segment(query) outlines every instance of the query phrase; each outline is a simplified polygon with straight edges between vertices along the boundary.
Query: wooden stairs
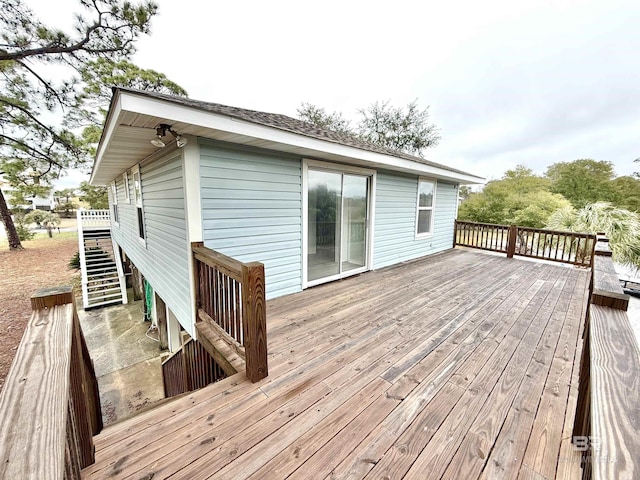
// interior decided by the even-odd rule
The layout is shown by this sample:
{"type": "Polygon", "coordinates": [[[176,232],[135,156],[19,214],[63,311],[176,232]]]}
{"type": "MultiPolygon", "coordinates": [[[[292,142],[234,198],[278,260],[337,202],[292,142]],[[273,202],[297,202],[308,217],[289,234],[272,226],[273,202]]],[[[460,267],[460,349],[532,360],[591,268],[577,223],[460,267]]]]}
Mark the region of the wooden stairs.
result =
{"type": "Polygon", "coordinates": [[[87,309],[120,303],[127,304],[126,288],[123,269],[118,247],[113,244],[111,236],[109,214],[109,210],[80,210],[78,214],[78,227],[79,251],[82,280],[83,307],[87,309]]]}

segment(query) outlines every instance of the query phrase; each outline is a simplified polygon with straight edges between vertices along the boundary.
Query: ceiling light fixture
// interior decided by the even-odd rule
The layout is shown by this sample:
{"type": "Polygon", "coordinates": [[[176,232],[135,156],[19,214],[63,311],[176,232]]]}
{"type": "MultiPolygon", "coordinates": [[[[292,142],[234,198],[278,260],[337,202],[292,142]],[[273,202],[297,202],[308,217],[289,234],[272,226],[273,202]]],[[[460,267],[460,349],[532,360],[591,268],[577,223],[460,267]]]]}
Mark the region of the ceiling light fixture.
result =
{"type": "Polygon", "coordinates": [[[176,137],[176,145],[180,148],[184,147],[188,142],[188,140],[183,137],[184,136],[178,134],[176,137]]]}
{"type": "Polygon", "coordinates": [[[166,136],[167,132],[171,133],[176,140],[176,145],[180,148],[184,147],[188,142],[188,140],[174,130],[171,125],[165,124],[159,124],[156,128],[156,137],[150,141],[151,144],[159,148],[162,148],[166,146],[166,142],[162,138],[166,136]]]}

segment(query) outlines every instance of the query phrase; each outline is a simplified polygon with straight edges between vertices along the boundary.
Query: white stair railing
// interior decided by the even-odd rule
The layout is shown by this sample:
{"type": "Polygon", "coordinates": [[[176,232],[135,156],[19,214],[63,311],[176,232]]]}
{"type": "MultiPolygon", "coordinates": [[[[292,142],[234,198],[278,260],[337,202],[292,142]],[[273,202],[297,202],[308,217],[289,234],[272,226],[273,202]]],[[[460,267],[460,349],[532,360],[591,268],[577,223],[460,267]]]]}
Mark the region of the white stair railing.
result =
{"type": "MultiPolygon", "coordinates": [[[[97,304],[90,304],[89,289],[89,277],[87,265],[87,259],[85,247],[85,238],[89,238],[87,231],[96,230],[96,231],[110,229],[111,225],[109,210],[78,210],[77,216],[79,251],[79,257],[81,268],[81,275],[83,306],[85,309],[97,304]]],[[[118,245],[110,238],[112,251],[116,266],[121,297],[123,305],[128,303],[126,287],[126,282],[121,257],[118,245]]]]}
{"type": "Polygon", "coordinates": [[[110,227],[110,213],[108,209],[98,210],[82,210],[78,210],[78,228],[93,227],[110,227]]]}
{"type": "Polygon", "coordinates": [[[84,241],[84,235],[83,214],[87,212],[83,210],[77,210],[77,223],[79,247],[79,258],[81,273],[81,280],[83,304],[83,308],[87,308],[89,303],[88,294],[88,278],[86,266],[86,259],[84,241]]]}

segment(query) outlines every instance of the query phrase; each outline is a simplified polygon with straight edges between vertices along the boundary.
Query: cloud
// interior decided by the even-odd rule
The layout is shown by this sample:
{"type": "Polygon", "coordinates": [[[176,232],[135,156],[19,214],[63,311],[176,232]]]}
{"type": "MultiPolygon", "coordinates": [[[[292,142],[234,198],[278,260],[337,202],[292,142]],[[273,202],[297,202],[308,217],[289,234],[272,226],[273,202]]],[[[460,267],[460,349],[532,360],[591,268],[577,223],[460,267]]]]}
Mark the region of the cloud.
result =
{"type": "MultiPolygon", "coordinates": [[[[613,161],[619,174],[633,172],[632,159],[640,157],[637,135],[640,125],[640,66],[639,3],[634,0],[537,0],[533,2],[490,0],[483,2],[342,1],[328,0],[322,4],[292,1],[203,2],[159,0],[160,14],[154,20],[151,36],[141,38],[135,60],[141,67],[157,69],[185,88],[192,98],[293,115],[301,102],[310,102],[355,118],[357,110],[381,99],[398,106],[417,98],[422,106],[431,105],[431,119],[442,129],[442,145],[428,152],[430,159],[494,178],[521,162],[542,173],[550,163],[588,157],[613,161]]],[[[29,0],[35,11],[53,24],[70,23],[72,11],[79,10],[77,0],[29,0]]]]}

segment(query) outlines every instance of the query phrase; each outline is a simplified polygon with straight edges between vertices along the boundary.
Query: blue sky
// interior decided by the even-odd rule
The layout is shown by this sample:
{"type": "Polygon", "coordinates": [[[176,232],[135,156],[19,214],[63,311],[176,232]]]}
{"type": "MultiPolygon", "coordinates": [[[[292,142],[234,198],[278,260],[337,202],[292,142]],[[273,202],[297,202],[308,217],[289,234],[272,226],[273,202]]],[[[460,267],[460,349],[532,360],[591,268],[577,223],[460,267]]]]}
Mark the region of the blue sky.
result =
{"type": "MultiPolygon", "coordinates": [[[[343,112],[347,118],[356,118],[357,109],[381,100],[400,106],[416,99],[422,107],[430,106],[431,120],[441,128],[442,144],[426,153],[429,159],[490,178],[499,178],[505,170],[522,162],[540,174],[552,163],[584,158],[613,161],[618,175],[630,174],[640,167],[632,161],[640,156],[640,36],[636,31],[640,20],[640,1],[555,1],[415,2],[279,1],[211,2],[159,0],[160,14],[154,19],[152,34],[140,40],[134,60],[142,67],[160,70],[187,90],[191,98],[295,116],[301,101],[343,112]]],[[[70,25],[72,12],[80,10],[77,1],[28,0],[28,4],[51,24],[70,25]]],[[[79,177],[74,174],[63,183],[79,183],[79,177]]]]}

